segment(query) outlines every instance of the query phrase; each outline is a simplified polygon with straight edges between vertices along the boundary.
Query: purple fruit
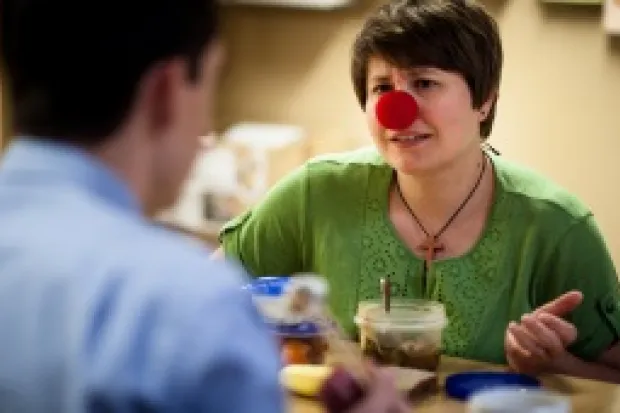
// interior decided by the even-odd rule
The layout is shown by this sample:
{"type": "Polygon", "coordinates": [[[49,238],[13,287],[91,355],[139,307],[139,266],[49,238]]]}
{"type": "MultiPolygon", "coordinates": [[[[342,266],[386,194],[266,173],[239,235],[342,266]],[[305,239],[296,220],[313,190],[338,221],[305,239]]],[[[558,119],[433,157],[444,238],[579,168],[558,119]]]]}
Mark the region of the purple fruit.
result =
{"type": "Polygon", "coordinates": [[[363,398],[365,392],[363,388],[355,378],[347,371],[341,367],[336,367],[328,379],[324,382],[319,391],[318,397],[326,409],[327,413],[341,413],[349,409],[363,398]]]}

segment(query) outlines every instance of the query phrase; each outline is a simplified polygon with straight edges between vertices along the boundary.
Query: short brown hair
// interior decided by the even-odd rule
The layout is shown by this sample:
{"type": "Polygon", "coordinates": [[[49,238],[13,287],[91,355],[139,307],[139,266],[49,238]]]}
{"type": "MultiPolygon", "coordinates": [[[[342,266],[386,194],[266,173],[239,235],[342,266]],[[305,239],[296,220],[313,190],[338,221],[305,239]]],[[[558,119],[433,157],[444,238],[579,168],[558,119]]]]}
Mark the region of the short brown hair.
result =
{"type": "MultiPolygon", "coordinates": [[[[367,97],[367,77],[368,61],[371,56],[379,56],[400,67],[406,68],[421,67],[433,67],[462,75],[467,83],[471,93],[473,107],[479,109],[499,87],[503,60],[503,52],[498,28],[495,21],[482,6],[472,0],[394,0],[378,8],[375,13],[368,18],[354,42],[351,72],[355,92],[360,103],[364,107],[367,97]]],[[[490,134],[495,116],[496,102],[494,102],[486,119],[480,124],[481,136],[485,140],[490,134]]]]}

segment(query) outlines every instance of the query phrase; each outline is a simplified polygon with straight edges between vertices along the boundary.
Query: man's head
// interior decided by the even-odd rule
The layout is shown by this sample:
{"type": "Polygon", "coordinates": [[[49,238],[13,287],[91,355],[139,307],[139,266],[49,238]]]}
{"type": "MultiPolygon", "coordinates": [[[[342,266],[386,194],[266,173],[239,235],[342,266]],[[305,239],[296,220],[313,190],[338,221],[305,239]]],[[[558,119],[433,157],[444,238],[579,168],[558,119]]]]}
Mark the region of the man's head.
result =
{"type": "Polygon", "coordinates": [[[166,206],[173,201],[198,149],[198,136],[209,130],[220,51],[217,41],[217,13],[215,0],[110,0],[93,2],[76,0],[2,0],[0,14],[2,59],[7,72],[15,133],[78,145],[101,156],[119,170],[138,193],[146,209],[150,211],[166,206]]]}

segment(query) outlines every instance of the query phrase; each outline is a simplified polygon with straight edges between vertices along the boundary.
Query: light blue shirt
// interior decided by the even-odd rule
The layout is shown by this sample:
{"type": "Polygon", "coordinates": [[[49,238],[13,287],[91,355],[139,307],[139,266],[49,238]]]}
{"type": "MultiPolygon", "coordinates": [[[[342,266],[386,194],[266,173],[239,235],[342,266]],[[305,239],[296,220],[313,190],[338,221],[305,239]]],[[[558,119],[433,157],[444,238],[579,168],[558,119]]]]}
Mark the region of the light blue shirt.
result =
{"type": "Polygon", "coordinates": [[[205,247],[151,223],[141,216],[137,203],[123,182],[94,158],[72,147],[21,138],[12,145],[0,162],[0,411],[13,413],[148,412],[278,413],[284,411],[283,392],[278,383],[279,359],[275,340],[269,335],[248,293],[241,289],[246,275],[231,263],[211,261],[205,247]]]}

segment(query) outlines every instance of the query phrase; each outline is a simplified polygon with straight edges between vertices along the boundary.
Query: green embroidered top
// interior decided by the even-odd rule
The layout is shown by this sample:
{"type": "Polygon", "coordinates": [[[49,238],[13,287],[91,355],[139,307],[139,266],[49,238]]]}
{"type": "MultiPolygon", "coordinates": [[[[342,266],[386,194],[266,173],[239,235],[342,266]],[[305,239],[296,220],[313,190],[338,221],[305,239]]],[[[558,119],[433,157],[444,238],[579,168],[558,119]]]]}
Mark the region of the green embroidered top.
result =
{"type": "Polygon", "coordinates": [[[495,170],[495,188],[493,204],[482,236],[469,252],[459,257],[435,261],[422,283],[424,261],[410,251],[399,238],[388,216],[388,191],[394,172],[373,148],[313,159],[278,183],[260,204],[230,222],[223,228],[220,237],[226,256],[237,259],[255,276],[316,272],[325,276],[331,285],[330,305],[334,314],[350,333],[356,332],[353,320],[359,301],[380,297],[379,279],[390,274],[394,297],[423,297],[444,302],[449,322],[443,334],[443,352],[448,355],[505,364],[503,345],[504,333],[509,322],[569,290],[578,289],[584,293],[584,303],[567,318],[578,326],[579,336],[570,351],[584,359],[594,359],[620,336],[620,303],[617,277],[612,261],[590,211],[572,195],[539,175],[499,157],[490,155],[495,170]]]}

